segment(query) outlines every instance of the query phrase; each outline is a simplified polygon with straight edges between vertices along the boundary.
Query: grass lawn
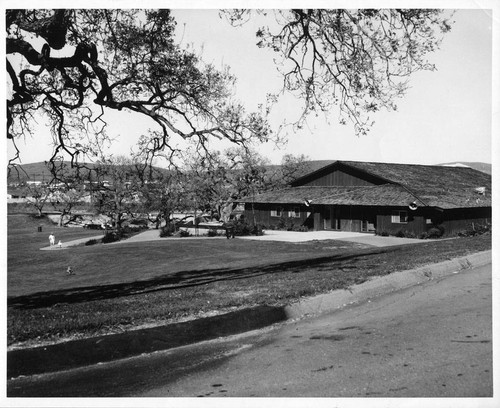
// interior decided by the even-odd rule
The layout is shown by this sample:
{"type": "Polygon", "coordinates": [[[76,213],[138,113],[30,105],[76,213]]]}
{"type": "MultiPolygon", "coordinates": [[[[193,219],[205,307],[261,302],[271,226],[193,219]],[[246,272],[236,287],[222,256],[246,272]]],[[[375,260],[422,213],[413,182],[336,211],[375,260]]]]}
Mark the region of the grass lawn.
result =
{"type": "Polygon", "coordinates": [[[164,240],[151,242],[72,247],[64,250],[42,251],[38,249],[48,244],[48,234],[53,231],[57,239],[67,240],[98,235],[100,231],[45,227],[43,233],[36,232],[36,224],[26,216],[8,216],[8,345],[21,346],[115,332],[145,325],[159,324],[207,313],[224,311],[246,306],[287,304],[302,297],[325,292],[363,282],[370,277],[448,259],[491,248],[491,235],[385,248],[379,248],[339,241],[319,241],[292,243],[216,239],[182,240],[164,240]],[[65,274],[67,266],[71,266],[77,275],[69,276],[65,274]]]}

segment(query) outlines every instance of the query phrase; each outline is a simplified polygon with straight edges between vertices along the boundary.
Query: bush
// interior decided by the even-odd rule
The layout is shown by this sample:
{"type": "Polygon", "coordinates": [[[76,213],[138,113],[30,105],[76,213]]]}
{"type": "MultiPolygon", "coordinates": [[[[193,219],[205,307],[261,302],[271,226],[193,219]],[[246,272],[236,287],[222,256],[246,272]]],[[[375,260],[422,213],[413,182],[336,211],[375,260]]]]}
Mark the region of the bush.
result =
{"type": "Polygon", "coordinates": [[[376,235],[387,237],[389,236],[389,233],[388,232],[384,230],[385,231],[376,231],[376,235]]]}
{"type": "Polygon", "coordinates": [[[189,231],[184,230],[180,230],[179,234],[181,238],[182,237],[188,237],[192,234],[190,234],[189,231]]]}
{"type": "Polygon", "coordinates": [[[427,232],[423,232],[419,234],[418,238],[421,239],[425,239],[429,238],[428,234],[427,232]]]}
{"type": "Polygon", "coordinates": [[[210,237],[214,237],[218,235],[217,230],[213,229],[209,229],[208,232],[208,236],[210,237]]]}
{"type": "Polygon", "coordinates": [[[235,236],[243,236],[254,235],[259,236],[264,235],[263,229],[264,231],[265,227],[261,224],[251,225],[244,220],[240,219],[234,222],[234,230],[235,236]]]}
{"type": "Polygon", "coordinates": [[[282,230],[286,229],[286,222],[285,217],[281,216],[277,223],[276,227],[278,230],[282,230]]]}
{"type": "Polygon", "coordinates": [[[401,230],[400,230],[396,232],[395,236],[401,238],[407,237],[406,236],[406,235],[405,231],[401,230]]]}
{"type": "Polygon", "coordinates": [[[168,237],[172,236],[175,232],[175,227],[172,223],[168,223],[168,224],[161,228],[160,233],[160,237],[168,237]]]}
{"type": "Polygon", "coordinates": [[[95,239],[90,239],[92,240],[89,240],[85,242],[85,246],[89,246],[98,244],[99,241],[95,239]]]}
{"type": "Polygon", "coordinates": [[[114,232],[109,232],[102,238],[102,242],[103,244],[115,242],[120,240],[120,238],[118,234],[114,232]]]}
{"type": "Polygon", "coordinates": [[[444,232],[444,228],[441,226],[436,226],[438,227],[434,227],[430,228],[427,232],[428,236],[428,238],[432,239],[436,238],[440,238],[443,234],[444,232]]]}
{"type": "Polygon", "coordinates": [[[246,236],[251,235],[251,228],[249,224],[246,221],[242,220],[237,220],[234,224],[234,230],[235,236],[246,236]]]}
{"type": "Polygon", "coordinates": [[[491,225],[489,224],[484,225],[480,224],[478,225],[472,224],[470,228],[466,230],[462,231],[458,233],[458,236],[463,237],[467,237],[481,235],[488,233],[491,233],[491,225]]]}
{"type": "Polygon", "coordinates": [[[251,234],[256,236],[260,236],[264,235],[264,228],[261,224],[257,224],[253,226],[253,230],[252,228],[251,234]]]}

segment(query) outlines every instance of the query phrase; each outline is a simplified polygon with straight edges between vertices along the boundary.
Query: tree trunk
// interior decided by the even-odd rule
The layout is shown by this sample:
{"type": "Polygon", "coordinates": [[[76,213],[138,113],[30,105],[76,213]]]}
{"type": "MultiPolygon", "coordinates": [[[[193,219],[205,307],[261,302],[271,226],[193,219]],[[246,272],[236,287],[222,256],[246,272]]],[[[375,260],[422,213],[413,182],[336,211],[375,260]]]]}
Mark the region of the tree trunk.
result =
{"type": "Polygon", "coordinates": [[[65,211],[62,211],[60,216],[58,226],[61,227],[63,226],[63,219],[65,215],[65,211]]]}

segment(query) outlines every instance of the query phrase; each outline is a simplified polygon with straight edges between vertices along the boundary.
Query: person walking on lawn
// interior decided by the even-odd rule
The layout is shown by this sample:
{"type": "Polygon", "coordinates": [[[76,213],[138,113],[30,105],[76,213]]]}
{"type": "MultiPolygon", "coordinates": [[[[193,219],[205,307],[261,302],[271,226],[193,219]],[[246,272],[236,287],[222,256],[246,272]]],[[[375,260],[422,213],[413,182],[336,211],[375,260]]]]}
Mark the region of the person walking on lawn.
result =
{"type": "Polygon", "coordinates": [[[55,244],[55,237],[52,232],[49,236],[49,240],[50,246],[54,246],[55,244]]]}

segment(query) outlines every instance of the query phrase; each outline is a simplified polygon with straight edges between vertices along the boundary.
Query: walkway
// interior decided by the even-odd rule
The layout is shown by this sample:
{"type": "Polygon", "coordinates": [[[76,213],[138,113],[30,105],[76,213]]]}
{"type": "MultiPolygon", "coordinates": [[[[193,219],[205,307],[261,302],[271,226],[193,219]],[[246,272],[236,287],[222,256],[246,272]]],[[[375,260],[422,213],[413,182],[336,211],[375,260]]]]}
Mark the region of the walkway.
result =
{"type": "MultiPolygon", "coordinates": [[[[373,234],[341,231],[321,231],[299,232],[288,231],[266,230],[264,235],[260,236],[246,236],[236,237],[239,239],[267,241],[296,242],[296,243],[317,240],[339,240],[381,247],[428,242],[430,240],[413,239],[409,238],[387,237],[378,236],[373,234]]],[[[171,240],[216,239],[227,239],[223,236],[212,237],[202,236],[178,237],[160,238],[160,230],[150,229],[135,235],[125,240],[108,244],[106,245],[144,242],[160,240],[165,241],[171,240]]],[[[88,237],[62,243],[61,247],[57,246],[41,248],[41,250],[59,250],[84,243],[92,239],[101,239],[102,235],[94,237],[88,237]]]]}
{"type": "Polygon", "coordinates": [[[83,244],[88,241],[94,239],[99,240],[103,238],[103,237],[102,233],[101,235],[92,237],[87,237],[79,239],[69,241],[65,242],[61,242],[61,245],[57,244],[53,246],[49,246],[41,248],[39,249],[42,250],[58,250],[67,249],[68,247],[83,244]]]}
{"type": "Polygon", "coordinates": [[[367,233],[362,233],[342,231],[320,231],[300,232],[286,231],[266,230],[264,235],[260,236],[252,236],[238,237],[244,239],[270,241],[301,242],[317,240],[339,240],[381,247],[427,242],[427,240],[392,237],[385,237],[367,233]]]}

